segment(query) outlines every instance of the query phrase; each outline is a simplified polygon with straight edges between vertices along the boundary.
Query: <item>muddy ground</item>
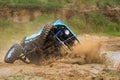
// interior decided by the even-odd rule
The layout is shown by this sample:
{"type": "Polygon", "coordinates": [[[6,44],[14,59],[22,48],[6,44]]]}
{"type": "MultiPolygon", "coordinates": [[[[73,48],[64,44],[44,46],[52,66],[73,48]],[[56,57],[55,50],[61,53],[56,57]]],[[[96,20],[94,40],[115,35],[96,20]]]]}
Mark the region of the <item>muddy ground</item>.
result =
{"type": "Polygon", "coordinates": [[[68,55],[58,59],[52,59],[50,63],[44,65],[26,64],[20,61],[17,61],[13,64],[8,64],[3,61],[5,54],[8,51],[6,50],[1,50],[0,59],[0,80],[119,80],[119,74],[120,73],[116,72],[116,67],[115,67],[113,62],[109,62],[111,61],[108,59],[106,59],[106,54],[108,51],[112,51],[117,52],[115,51],[120,51],[120,37],[111,37],[101,36],[85,35],[81,35],[79,36],[81,44],[77,44],[76,42],[76,45],[71,53],[68,54],[68,55]]]}

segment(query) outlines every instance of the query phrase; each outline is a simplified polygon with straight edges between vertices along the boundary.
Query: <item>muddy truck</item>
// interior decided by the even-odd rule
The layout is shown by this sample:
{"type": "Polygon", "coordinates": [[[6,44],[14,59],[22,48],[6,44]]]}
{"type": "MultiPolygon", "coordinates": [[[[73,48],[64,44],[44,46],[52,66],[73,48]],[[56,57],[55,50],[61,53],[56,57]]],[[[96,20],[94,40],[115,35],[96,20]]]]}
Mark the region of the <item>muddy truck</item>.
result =
{"type": "Polygon", "coordinates": [[[35,61],[37,61],[39,64],[40,60],[39,60],[44,54],[44,58],[47,58],[47,56],[55,54],[53,55],[58,56],[62,55],[61,54],[61,48],[65,48],[71,50],[72,50],[73,45],[74,47],[75,42],[80,42],[78,38],[77,38],[75,33],[63,22],[61,20],[57,20],[53,22],[47,24],[37,32],[36,33],[31,35],[32,36],[25,37],[19,44],[15,43],[14,46],[13,44],[6,54],[4,60],[7,63],[13,63],[17,60],[20,60],[26,63],[31,63],[35,61]]]}

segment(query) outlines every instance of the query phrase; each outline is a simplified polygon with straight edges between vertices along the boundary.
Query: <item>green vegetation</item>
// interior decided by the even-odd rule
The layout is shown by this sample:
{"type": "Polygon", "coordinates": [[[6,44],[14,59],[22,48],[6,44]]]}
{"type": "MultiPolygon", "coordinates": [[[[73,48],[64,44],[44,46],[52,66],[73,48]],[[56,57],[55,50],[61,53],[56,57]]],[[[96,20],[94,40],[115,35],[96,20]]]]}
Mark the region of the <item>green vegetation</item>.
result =
{"type": "Polygon", "coordinates": [[[38,8],[42,11],[46,12],[49,11],[50,12],[51,11],[55,11],[60,8],[65,4],[65,2],[60,0],[59,1],[57,0],[0,0],[0,4],[4,6],[1,7],[9,6],[7,7],[20,8],[38,8]]]}
{"type": "Polygon", "coordinates": [[[51,15],[41,15],[43,16],[39,17],[34,21],[33,22],[20,24],[21,23],[15,23],[11,21],[3,19],[0,19],[0,32],[1,36],[0,43],[0,50],[4,49],[5,47],[6,49],[6,46],[10,47],[13,43],[18,42],[19,42],[26,36],[28,36],[36,32],[47,23],[50,22],[54,21],[53,20],[53,16],[51,15]]]}
{"type": "Polygon", "coordinates": [[[69,3],[73,3],[74,6],[79,6],[83,4],[87,6],[91,6],[95,5],[101,7],[112,6],[116,5],[120,5],[120,1],[118,0],[65,0],[69,3]]]}
{"type": "MultiPolygon", "coordinates": [[[[116,23],[109,20],[103,15],[100,13],[96,12],[92,12],[88,14],[88,18],[86,19],[82,18],[81,20],[78,16],[74,16],[68,20],[63,20],[76,34],[81,34],[86,33],[90,34],[105,35],[120,36],[120,23],[116,23]]],[[[34,33],[47,23],[52,21],[55,20],[53,15],[49,14],[51,15],[46,14],[41,16],[40,15],[37,19],[36,18],[33,22],[20,24],[21,23],[15,23],[9,20],[4,19],[0,19],[0,31],[1,37],[0,42],[1,46],[0,44],[0,49],[4,49],[7,45],[9,48],[11,44],[12,45],[15,42],[19,42],[26,36],[28,36],[34,33]],[[16,41],[17,40],[19,41],[16,41]]]]}
{"type": "MultiPolygon", "coordinates": [[[[88,1],[82,0],[0,0],[0,7],[6,7],[21,8],[35,8],[39,9],[43,12],[45,12],[47,13],[41,16],[40,16],[32,22],[28,23],[24,24],[26,23],[21,24],[19,23],[15,23],[10,20],[8,20],[0,18],[0,32],[1,36],[0,43],[0,49],[2,49],[7,46],[10,47],[10,45],[17,41],[15,40],[18,40],[18,43],[24,37],[34,33],[35,32],[39,29],[40,29],[40,26],[42,26],[45,24],[54,20],[56,20],[54,15],[49,12],[53,12],[59,9],[64,6],[68,6],[77,7],[77,9],[80,5],[84,4],[86,6],[91,6],[95,5],[101,7],[112,6],[116,5],[120,5],[120,1],[118,0],[86,0],[88,1]]],[[[98,33],[97,34],[117,36],[120,36],[120,22],[114,22],[109,19],[104,15],[102,13],[98,12],[94,11],[96,12],[91,12],[89,13],[85,16],[74,15],[68,19],[62,19],[75,33],[80,34],[85,33],[94,34],[98,33]]]]}
{"type": "Polygon", "coordinates": [[[88,12],[87,18],[83,18],[81,19],[77,16],[75,16],[68,20],[67,22],[70,26],[74,26],[72,28],[75,32],[79,34],[80,33],[97,33],[97,34],[101,33],[105,33],[109,35],[120,36],[120,23],[116,23],[111,21],[108,19],[102,14],[98,12],[90,12],[89,14],[88,12]]]}
{"type": "Polygon", "coordinates": [[[68,4],[75,6],[73,7],[78,6],[79,6],[83,4],[87,6],[91,6],[94,5],[102,7],[109,6],[120,5],[120,1],[118,0],[86,0],[88,1],[84,0],[0,0],[0,3],[5,4],[7,5],[5,6],[18,7],[26,7],[31,8],[36,7],[41,9],[42,10],[51,10],[52,8],[52,11],[64,6],[65,5],[70,5],[68,4]]]}

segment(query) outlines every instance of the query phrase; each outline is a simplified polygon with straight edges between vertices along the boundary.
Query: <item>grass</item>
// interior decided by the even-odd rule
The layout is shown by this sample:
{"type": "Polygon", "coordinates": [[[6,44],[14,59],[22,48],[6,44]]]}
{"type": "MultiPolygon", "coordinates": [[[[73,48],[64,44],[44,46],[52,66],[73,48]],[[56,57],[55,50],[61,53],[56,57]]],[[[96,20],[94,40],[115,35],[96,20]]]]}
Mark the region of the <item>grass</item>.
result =
{"type": "Polygon", "coordinates": [[[116,36],[120,36],[120,32],[112,32],[108,33],[109,35],[116,36]]]}
{"type": "Polygon", "coordinates": [[[42,10],[40,11],[43,11],[47,12],[47,11],[51,12],[52,10],[52,12],[57,10],[62,7],[69,5],[69,4],[75,7],[79,7],[80,5],[91,6],[95,5],[99,7],[104,7],[109,6],[120,5],[120,1],[118,0],[86,0],[88,1],[84,0],[78,0],[80,1],[76,0],[0,0],[0,2],[1,6],[5,7],[6,6],[17,8],[19,7],[20,8],[25,8],[23,7],[30,8],[38,8],[42,10]]]}
{"type": "Polygon", "coordinates": [[[19,43],[25,36],[28,36],[36,32],[47,23],[53,21],[54,20],[52,15],[44,15],[40,17],[38,17],[35,21],[28,23],[22,24],[18,23],[14,23],[10,21],[7,21],[3,19],[2,21],[0,20],[1,21],[0,24],[3,24],[1,25],[0,26],[0,32],[1,36],[0,43],[0,50],[10,47],[11,45],[15,43],[19,43]]]}
{"type": "Polygon", "coordinates": [[[72,17],[68,20],[65,22],[68,23],[68,24],[74,32],[78,34],[85,33],[92,34],[90,33],[102,34],[100,33],[105,34],[112,36],[120,36],[120,24],[112,21],[107,18],[106,17],[106,16],[99,12],[91,12],[87,14],[87,18],[82,17],[84,18],[77,16],[77,15],[72,17]]]}
{"type": "MultiPolygon", "coordinates": [[[[41,16],[40,16],[32,22],[26,24],[22,24],[14,23],[12,21],[4,19],[0,19],[0,34],[3,34],[1,35],[0,44],[0,49],[1,49],[7,46],[11,46],[9,45],[12,44],[16,42],[18,42],[25,36],[32,34],[37,31],[40,27],[49,22],[53,21],[55,16],[48,12],[54,11],[53,12],[60,8],[61,7],[62,7],[66,4],[67,4],[66,7],[69,4],[80,7],[77,5],[84,4],[88,6],[94,5],[101,6],[113,5],[118,5],[120,3],[119,0],[113,0],[109,1],[107,0],[107,2],[103,0],[99,1],[101,0],[83,1],[85,0],[70,0],[72,1],[66,0],[53,0],[55,2],[52,2],[52,0],[4,0],[0,0],[0,4],[1,2],[3,5],[3,7],[7,6],[16,7],[14,8],[20,7],[18,8],[27,7],[31,8],[35,7],[40,8],[44,13],[44,11],[47,13],[41,16]],[[17,40],[19,41],[16,41],[17,40]]],[[[88,33],[89,34],[95,33],[99,34],[115,36],[120,36],[120,23],[117,23],[113,22],[106,18],[106,16],[99,12],[91,12],[87,14],[87,18],[82,17],[78,15],[73,16],[69,19],[67,20],[63,20],[76,34],[88,33]]]]}
{"type": "Polygon", "coordinates": [[[0,7],[4,7],[8,6],[6,7],[19,8],[35,8],[39,9],[43,12],[50,12],[55,11],[62,7],[65,3],[66,2],[61,1],[57,1],[53,0],[55,1],[47,0],[0,0],[0,7]]]}
{"type": "MultiPolygon", "coordinates": [[[[52,22],[54,20],[54,16],[50,14],[48,15],[49,14],[45,14],[41,16],[40,16],[32,22],[22,24],[18,23],[14,23],[11,21],[4,19],[0,19],[0,32],[1,36],[0,43],[0,49],[5,49],[3,48],[9,47],[13,44],[17,42],[19,42],[26,36],[28,36],[34,33],[39,30],[42,26],[49,22],[52,22]]],[[[88,16],[87,20],[83,18],[84,19],[80,19],[78,16],[74,16],[70,19],[66,21],[64,20],[63,20],[73,31],[74,32],[77,34],[81,34],[86,33],[90,34],[105,35],[116,36],[120,36],[120,24],[113,22],[109,21],[105,16],[101,14],[96,12],[91,12],[93,13],[89,13],[88,16]]]]}

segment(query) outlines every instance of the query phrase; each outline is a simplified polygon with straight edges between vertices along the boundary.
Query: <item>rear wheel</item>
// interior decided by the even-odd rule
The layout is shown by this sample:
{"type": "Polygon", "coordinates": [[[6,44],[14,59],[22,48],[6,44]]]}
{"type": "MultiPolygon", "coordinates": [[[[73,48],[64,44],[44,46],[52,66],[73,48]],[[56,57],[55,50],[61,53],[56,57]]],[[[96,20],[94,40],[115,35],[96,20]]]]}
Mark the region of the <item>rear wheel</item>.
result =
{"type": "Polygon", "coordinates": [[[10,48],[5,56],[4,61],[7,63],[12,63],[16,60],[17,60],[20,55],[23,51],[22,46],[19,45],[19,44],[15,44],[10,48]]]}
{"type": "Polygon", "coordinates": [[[42,44],[43,45],[46,40],[47,37],[50,31],[53,27],[53,25],[51,24],[47,24],[43,29],[42,33],[41,34],[40,38],[42,41],[41,40],[42,44]]]}

